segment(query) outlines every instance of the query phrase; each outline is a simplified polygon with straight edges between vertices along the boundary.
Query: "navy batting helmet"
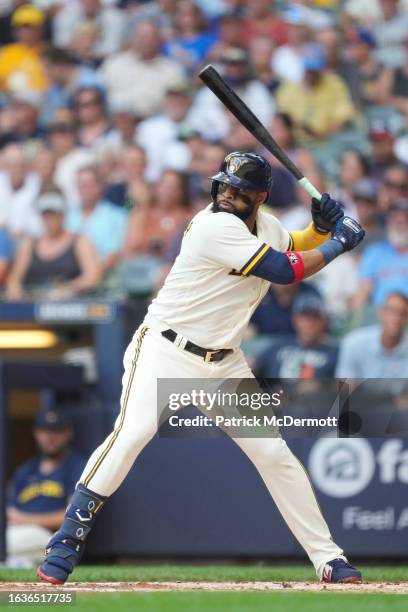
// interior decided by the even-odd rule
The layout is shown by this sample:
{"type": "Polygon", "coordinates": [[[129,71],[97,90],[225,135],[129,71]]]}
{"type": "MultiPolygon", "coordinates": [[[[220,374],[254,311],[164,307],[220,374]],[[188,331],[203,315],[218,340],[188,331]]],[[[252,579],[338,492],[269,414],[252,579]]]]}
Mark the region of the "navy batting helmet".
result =
{"type": "Polygon", "coordinates": [[[219,183],[227,183],[239,189],[250,190],[269,193],[272,183],[271,165],[259,154],[235,151],[228,154],[222,162],[219,172],[215,175],[210,177],[212,181],[211,195],[214,202],[217,195],[219,183]]]}

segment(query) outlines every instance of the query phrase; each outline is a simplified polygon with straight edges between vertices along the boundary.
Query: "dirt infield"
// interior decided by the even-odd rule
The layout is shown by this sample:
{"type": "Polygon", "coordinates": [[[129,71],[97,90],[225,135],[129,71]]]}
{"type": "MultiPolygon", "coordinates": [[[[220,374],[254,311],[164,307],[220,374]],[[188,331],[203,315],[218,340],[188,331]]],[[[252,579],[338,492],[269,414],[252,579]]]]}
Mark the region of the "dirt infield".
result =
{"type": "Polygon", "coordinates": [[[195,582],[177,582],[116,582],[94,583],[69,583],[61,587],[57,587],[42,583],[0,583],[0,591],[14,591],[18,592],[31,590],[48,592],[59,590],[80,593],[142,592],[177,591],[189,592],[194,591],[273,591],[332,592],[374,593],[397,594],[408,594],[408,582],[393,583],[385,582],[381,583],[343,584],[333,585],[314,582],[195,582]]]}

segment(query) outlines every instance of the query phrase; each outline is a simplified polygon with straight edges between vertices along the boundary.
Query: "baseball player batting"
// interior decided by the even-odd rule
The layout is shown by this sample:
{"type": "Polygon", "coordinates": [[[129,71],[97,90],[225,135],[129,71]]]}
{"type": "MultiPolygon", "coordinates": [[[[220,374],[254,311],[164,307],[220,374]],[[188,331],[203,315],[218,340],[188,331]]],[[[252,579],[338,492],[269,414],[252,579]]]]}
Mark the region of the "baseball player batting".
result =
{"type": "MultiPolygon", "coordinates": [[[[226,156],[218,173],[212,177],[211,203],[193,218],[186,230],[179,254],[161,290],[151,304],[143,323],[136,332],[124,355],[123,387],[119,413],[113,431],[91,456],[77,486],[61,526],[48,543],[45,559],[36,570],[40,578],[55,585],[63,585],[82,556],[86,540],[107,498],[118,489],[139,454],[157,431],[157,378],[254,378],[239,346],[249,319],[269,288],[269,283],[290,284],[311,276],[343,253],[356,247],[364,237],[364,230],[355,220],[344,216],[341,205],[326,194],[312,201],[312,221],[306,229],[289,233],[274,216],[258,209],[267,199],[271,186],[271,166],[262,156],[253,153],[233,152],[226,156]]],[[[362,582],[361,573],[348,562],[341,548],[333,541],[314,494],[307,473],[279,435],[266,438],[234,438],[235,442],[254,464],[287,524],[308,555],[320,579],[325,582],[362,582]]]]}

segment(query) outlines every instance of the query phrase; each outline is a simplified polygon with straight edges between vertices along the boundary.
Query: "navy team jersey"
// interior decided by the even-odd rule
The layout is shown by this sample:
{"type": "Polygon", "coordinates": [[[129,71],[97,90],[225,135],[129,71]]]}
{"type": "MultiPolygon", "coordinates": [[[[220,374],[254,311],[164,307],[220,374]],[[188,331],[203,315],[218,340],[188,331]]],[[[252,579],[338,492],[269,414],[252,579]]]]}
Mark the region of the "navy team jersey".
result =
{"type": "Polygon", "coordinates": [[[285,336],[287,337],[278,338],[275,343],[259,356],[255,368],[257,376],[264,378],[301,379],[316,379],[333,378],[338,354],[338,347],[327,342],[323,342],[317,346],[309,347],[305,347],[301,346],[295,337],[285,336]]]}
{"type": "Polygon", "coordinates": [[[45,475],[40,472],[40,458],[34,458],[28,461],[18,468],[15,474],[12,485],[13,490],[10,505],[24,512],[40,513],[57,511],[65,509],[69,498],[73,492],[85,465],[85,459],[72,450],[55,471],[45,475]]]}

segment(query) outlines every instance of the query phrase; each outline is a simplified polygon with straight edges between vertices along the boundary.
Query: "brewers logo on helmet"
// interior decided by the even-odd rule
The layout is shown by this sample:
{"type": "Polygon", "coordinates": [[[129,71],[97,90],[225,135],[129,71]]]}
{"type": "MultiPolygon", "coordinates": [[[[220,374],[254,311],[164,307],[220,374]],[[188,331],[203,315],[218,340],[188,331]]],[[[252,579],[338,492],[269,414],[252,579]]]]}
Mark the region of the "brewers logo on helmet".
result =
{"type": "Polygon", "coordinates": [[[212,182],[211,195],[214,202],[216,200],[219,183],[227,183],[239,189],[242,189],[269,193],[272,183],[272,178],[271,167],[267,160],[258,154],[237,151],[229,154],[225,157],[217,174],[211,177],[212,182]]]}

